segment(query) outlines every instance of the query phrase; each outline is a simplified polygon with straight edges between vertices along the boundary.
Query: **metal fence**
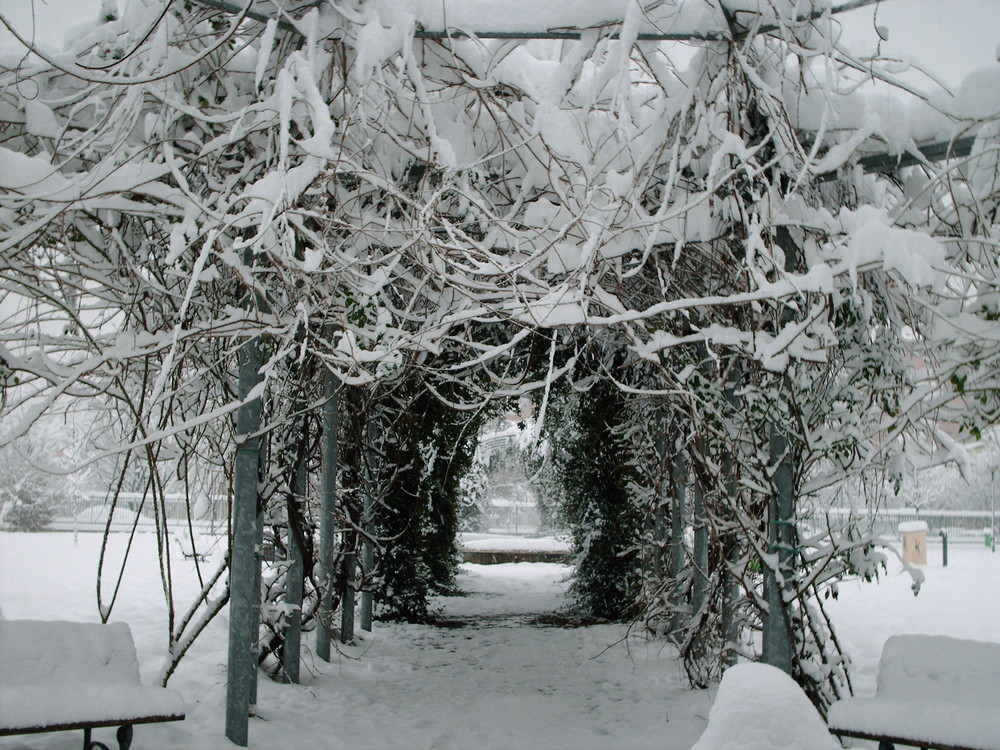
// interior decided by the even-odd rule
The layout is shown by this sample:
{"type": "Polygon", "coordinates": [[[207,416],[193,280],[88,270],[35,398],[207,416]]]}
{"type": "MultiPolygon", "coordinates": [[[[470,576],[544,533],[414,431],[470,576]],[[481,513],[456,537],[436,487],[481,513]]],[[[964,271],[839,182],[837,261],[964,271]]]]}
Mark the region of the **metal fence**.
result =
{"type": "MultiPolygon", "coordinates": [[[[180,494],[168,494],[161,499],[161,506],[168,525],[187,524],[189,505],[191,510],[191,520],[199,529],[213,533],[226,527],[228,510],[226,495],[203,495],[193,498],[180,494]]],[[[54,519],[49,528],[56,530],[91,530],[104,529],[111,511],[111,502],[105,493],[87,492],[78,495],[57,506],[54,519]]],[[[154,500],[139,493],[120,493],[116,502],[111,520],[112,530],[127,530],[134,526],[143,530],[156,528],[154,500]]]]}
{"type": "MultiPolygon", "coordinates": [[[[956,510],[934,510],[907,508],[869,510],[865,509],[831,508],[815,513],[803,523],[813,531],[835,530],[842,531],[852,526],[865,533],[870,532],[883,537],[898,539],[899,523],[921,521],[928,523],[928,536],[933,539],[945,531],[951,540],[983,543],[990,530],[992,517],[990,511],[956,510]]],[[[225,533],[229,504],[225,495],[203,495],[190,499],[182,494],[167,494],[162,501],[168,525],[187,525],[189,501],[192,523],[204,533],[225,533]]],[[[90,492],[81,494],[58,506],[51,528],[57,530],[103,530],[107,522],[111,502],[104,493],[90,492]]],[[[144,530],[155,528],[154,502],[139,493],[120,493],[112,520],[112,530],[129,530],[134,526],[144,530]]],[[[496,508],[491,511],[507,511],[490,520],[491,531],[504,531],[525,534],[537,528],[537,510],[533,507],[496,508]]]]}
{"type": "Polygon", "coordinates": [[[990,511],[957,510],[937,510],[906,508],[882,509],[876,511],[840,508],[831,508],[813,515],[809,522],[817,529],[843,530],[852,525],[864,532],[873,532],[879,536],[898,539],[898,525],[905,522],[922,521],[928,525],[928,537],[935,538],[945,531],[951,540],[983,542],[991,527],[992,516],[990,511]]]}

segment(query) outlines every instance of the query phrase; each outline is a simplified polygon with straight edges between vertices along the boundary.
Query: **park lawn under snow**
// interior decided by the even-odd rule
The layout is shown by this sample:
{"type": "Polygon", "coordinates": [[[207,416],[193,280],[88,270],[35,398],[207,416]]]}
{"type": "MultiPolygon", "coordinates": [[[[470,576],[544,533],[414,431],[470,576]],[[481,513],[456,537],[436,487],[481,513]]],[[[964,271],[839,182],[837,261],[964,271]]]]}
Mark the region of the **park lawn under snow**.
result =
{"type": "MultiPolygon", "coordinates": [[[[469,595],[440,600],[444,617],[457,627],[382,624],[327,665],[306,652],[302,685],[278,685],[263,677],[259,682],[258,717],[250,725],[250,747],[465,748],[652,748],[688,750],[703,732],[716,690],[689,691],[673,648],[628,637],[625,627],[607,624],[565,628],[538,625],[538,617],[566,608],[567,567],[543,562],[490,566],[463,565],[460,584],[469,595]]],[[[941,568],[939,549],[932,548],[923,591],[914,599],[908,578],[894,562],[880,585],[844,584],[830,608],[842,639],[854,659],[857,693],[873,695],[878,658],[885,639],[894,633],[929,633],[1000,642],[1000,557],[978,546],[951,546],[950,567],[941,568]]],[[[0,607],[7,618],[97,620],[94,587],[99,534],[0,534],[0,607]]],[[[232,748],[223,735],[227,622],[224,610],[186,657],[169,685],[186,696],[188,719],[178,723],[136,727],[136,748],[232,748]]],[[[111,619],[129,622],[135,638],[145,683],[152,682],[163,661],[165,615],[152,535],[139,536],[111,619]]],[[[78,748],[81,732],[0,738],[0,748],[78,748]]],[[[181,607],[197,585],[192,574],[176,582],[181,607]]],[[[112,537],[112,560],[124,550],[126,535],[112,537]]],[[[105,572],[107,592],[114,585],[114,573],[105,572]]],[[[103,729],[97,738],[111,740],[112,732],[103,729]]]]}

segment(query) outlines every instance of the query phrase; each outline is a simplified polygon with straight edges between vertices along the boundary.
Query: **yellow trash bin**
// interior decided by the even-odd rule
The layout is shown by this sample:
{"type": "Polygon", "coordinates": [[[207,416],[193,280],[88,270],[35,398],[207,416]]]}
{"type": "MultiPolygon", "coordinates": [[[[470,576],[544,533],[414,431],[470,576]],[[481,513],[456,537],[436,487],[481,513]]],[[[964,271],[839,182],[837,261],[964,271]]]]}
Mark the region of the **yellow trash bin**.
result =
{"type": "Polygon", "coordinates": [[[898,529],[902,542],[904,562],[919,565],[926,565],[927,561],[926,549],[928,525],[923,521],[912,521],[899,524],[898,529]]]}

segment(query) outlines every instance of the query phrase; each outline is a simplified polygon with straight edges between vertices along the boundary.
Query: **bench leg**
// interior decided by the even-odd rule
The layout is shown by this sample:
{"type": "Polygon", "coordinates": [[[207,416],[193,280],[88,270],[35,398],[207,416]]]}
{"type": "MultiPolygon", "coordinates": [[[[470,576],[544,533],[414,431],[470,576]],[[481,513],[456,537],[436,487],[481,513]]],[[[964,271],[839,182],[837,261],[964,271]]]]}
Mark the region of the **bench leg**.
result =
{"type": "Polygon", "coordinates": [[[84,729],[84,745],[83,750],[110,750],[106,745],[98,741],[92,740],[92,730],[89,726],[84,729]]]}
{"type": "Polygon", "coordinates": [[[133,737],[133,729],[132,725],[123,725],[117,730],[116,737],[119,746],[119,750],[129,750],[133,737]]]}
{"type": "Polygon", "coordinates": [[[895,747],[893,743],[886,741],[879,741],[879,750],[895,750],[895,747]]]}
{"type": "MultiPolygon", "coordinates": [[[[133,737],[133,729],[132,725],[123,725],[117,729],[116,736],[119,750],[129,750],[133,737]]],[[[92,739],[92,728],[84,728],[84,746],[83,750],[111,750],[108,746],[101,742],[92,739]]]]}

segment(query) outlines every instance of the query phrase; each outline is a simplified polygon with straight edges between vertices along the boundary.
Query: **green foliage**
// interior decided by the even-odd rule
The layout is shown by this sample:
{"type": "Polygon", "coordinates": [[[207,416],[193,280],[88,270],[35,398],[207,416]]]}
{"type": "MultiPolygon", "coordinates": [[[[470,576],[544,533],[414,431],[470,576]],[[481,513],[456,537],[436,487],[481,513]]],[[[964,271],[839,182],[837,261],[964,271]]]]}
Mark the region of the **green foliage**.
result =
{"type": "Polygon", "coordinates": [[[562,393],[550,407],[559,414],[551,417],[558,423],[552,435],[552,457],[564,521],[571,531],[578,560],[573,591],[580,604],[597,617],[618,620],[631,617],[640,587],[636,542],[641,533],[641,518],[630,498],[631,468],[625,459],[629,452],[620,437],[619,429],[622,425],[624,396],[614,384],[602,379],[596,381],[587,393],[562,393]]]}
{"type": "Polygon", "coordinates": [[[478,435],[478,417],[473,419],[444,405],[420,383],[413,383],[411,399],[397,413],[391,426],[382,437],[385,455],[380,474],[382,480],[381,503],[376,514],[376,534],[383,541],[375,593],[376,612],[381,620],[425,621],[430,617],[429,598],[432,594],[454,594],[458,559],[456,539],[460,524],[461,482],[472,466],[478,435]]]}

